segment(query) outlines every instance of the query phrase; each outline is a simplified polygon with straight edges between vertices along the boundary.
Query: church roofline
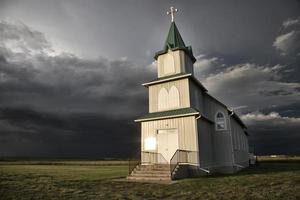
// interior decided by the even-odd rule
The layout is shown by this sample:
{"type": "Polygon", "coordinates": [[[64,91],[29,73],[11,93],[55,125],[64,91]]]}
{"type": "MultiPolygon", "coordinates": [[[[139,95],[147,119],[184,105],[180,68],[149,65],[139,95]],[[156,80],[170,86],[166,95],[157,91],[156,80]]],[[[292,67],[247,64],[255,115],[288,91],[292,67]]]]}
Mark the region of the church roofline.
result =
{"type": "Polygon", "coordinates": [[[218,103],[226,109],[228,110],[229,109],[228,106],[223,103],[213,96],[211,94],[207,93],[206,94],[209,98],[210,96],[210,98],[218,103]]]}
{"type": "MultiPolygon", "coordinates": [[[[247,127],[244,123],[240,118],[234,111],[227,108],[228,110],[228,112],[230,115],[231,116],[245,129],[247,129],[247,127]]],[[[247,136],[249,134],[245,131],[244,131],[247,136]]]]}
{"type": "Polygon", "coordinates": [[[196,119],[202,119],[208,121],[210,123],[214,124],[215,122],[204,116],[200,114],[198,118],[196,119]]]}
{"type": "Polygon", "coordinates": [[[201,83],[201,82],[190,73],[186,74],[187,73],[178,73],[180,74],[170,75],[172,76],[163,77],[159,78],[147,83],[142,84],[143,86],[148,87],[148,86],[157,84],[165,82],[179,79],[186,78],[188,77],[189,78],[193,81],[202,89],[206,92],[207,92],[207,90],[201,83]]]}
{"type": "Polygon", "coordinates": [[[176,74],[164,77],[158,78],[147,83],[142,84],[143,86],[147,86],[156,84],[169,81],[172,80],[180,79],[183,78],[191,76],[193,74],[187,73],[189,74],[183,73],[178,73],[180,74],[176,74]]]}
{"type": "Polygon", "coordinates": [[[164,45],[163,50],[159,51],[155,53],[154,59],[157,60],[158,56],[159,56],[166,53],[170,50],[173,51],[178,50],[182,50],[190,57],[193,62],[196,62],[196,58],[193,56],[192,47],[190,46],[186,46],[176,25],[174,21],[172,21],[167,37],[164,45]]]}
{"type": "Polygon", "coordinates": [[[196,61],[196,58],[194,56],[192,51],[192,47],[190,46],[186,47],[177,47],[164,50],[159,51],[155,53],[154,59],[157,60],[158,56],[159,56],[168,52],[168,50],[174,51],[178,50],[182,50],[189,56],[193,63],[197,62],[196,61]]]}
{"type": "MultiPolygon", "coordinates": [[[[227,106],[223,103],[208,93],[205,94],[207,95],[212,99],[214,100],[226,109],[227,109],[229,114],[231,114],[234,119],[245,129],[247,129],[247,127],[237,114],[227,106]]],[[[244,133],[247,135],[248,135],[248,133],[244,133]]]]}

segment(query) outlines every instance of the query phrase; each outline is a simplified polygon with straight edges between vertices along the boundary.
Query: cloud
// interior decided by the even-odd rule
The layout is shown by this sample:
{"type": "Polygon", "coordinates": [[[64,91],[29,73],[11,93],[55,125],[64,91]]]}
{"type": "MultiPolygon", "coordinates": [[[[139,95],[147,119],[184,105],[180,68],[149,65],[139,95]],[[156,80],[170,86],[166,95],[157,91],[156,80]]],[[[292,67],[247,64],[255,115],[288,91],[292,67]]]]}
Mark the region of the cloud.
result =
{"type": "Polygon", "coordinates": [[[299,154],[300,148],[300,137],[299,133],[300,125],[300,117],[289,117],[280,115],[278,112],[271,112],[266,114],[258,111],[256,111],[241,116],[242,120],[248,125],[249,138],[251,146],[255,148],[256,153],[262,154],[262,152],[265,154],[292,154],[296,155],[299,154]]]}
{"type": "Polygon", "coordinates": [[[300,31],[296,31],[294,30],[290,32],[279,36],[276,38],[273,44],[274,48],[275,47],[282,52],[282,55],[293,54],[293,53],[298,54],[300,53],[300,45],[299,47],[300,39],[300,31]]]}
{"type": "Polygon", "coordinates": [[[291,30],[276,37],[274,42],[273,43],[273,47],[274,47],[282,53],[280,54],[285,56],[289,55],[294,56],[294,55],[299,56],[300,54],[300,45],[299,47],[300,39],[300,15],[298,18],[292,19],[288,19],[283,22],[282,27],[285,31],[287,31],[286,29],[291,30]]]}
{"type": "MultiPolygon", "coordinates": [[[[22,22],[15,23],[9,22],[2,20],[0,20],[0,45],[2,48],[2,52],[3,54],[4,50],[15,53],[20,53],[24,55],[22,56],[26,56],[34,54],[49,52],[53,51],[50,44],[49,43],[46,39],[43,33],[39,32],[40,31],[33,30],[22,22]]],[[[6,56],[8,55],[7,53],[6,56]]],[[[11,58],[13,57],[8,57],[11,58]]]]}
{"type": "Polygon", "coordinates": [[[35,109],[47,111],[64,112],[98,112],[110,116],[120,116],[124,115],[136,116],[147,108],[140,102],[146,101],[145,97],[146,91],[140,84],[145,80],[152,80],[153,65],[145,66],[137,66],[123,57],[114,61],[102,58],[98,59],[84,59],[68,53],[63,53],[53,56],[44,51],[46,49],[51,49],[51,45],[40,32],[34,31],[22,24],[14,25],[2,21],[0,24],[1,36],[3,41],[0,47],[0,96],[1,94],[0,106],[24,106],[35,109]],[[23,40],[24,51],[16,52],[5,43],[12,40],[16,42],[23,40]],[[40,50],[39,53],[28,53],[31,48],[40,50]],[[11,31],[15,34],[10,35],[11,31]]]}
{"type": "Polygon", "coordinates": [[[284,24],[282,24],[284,28],[288,28],[288,27],[296,25],[300,25],[300,15],[298,18],[294,19],[287,19],[287,20],[282,23],[284,24]]]}
{"type": "Polygon", "coordinates": [[[224,64],[222,64],[222,60],[220,58],[216,57],[210,57],[206,55],[202,54],[197,56],[196,57],[197,61],[194,63],[194,67],[195,75],[199,78],[201,79],[210,74],[213,73],[217,72],[221,67],[221,69],[227,66],[224,64]]]}
{"type": "Polygon", "coordinates": [[[224,69],[218,72],[209,74],[201,81],[208,90],[208,91],[232,107],[247,106],[247,110],[257,110],[274,105],[279,106],[286,105],[300,101],[300,94],[299,92],[300,84],[296,82],[286,82],[282,80],[282,75],[283,77],[285,67],[280,65],[270,66],[263,66],[252,63],[245,63],[243,64],[235,65],[224,69]]]}
{"type": "Polygon", "coordinates": [[[81,58],[65,52],[57,55],[49,55],[48,50],[53,48],[42,33],[33,30],[24,24],[12,24],[1,21],[0,26],[1,41],[0,46],[0,134],[0,155],[11,156],[58,156],[113,157],[128,155],[134,150],[138,148],[139,137],[134,127],[133,118],[146,111],[146,90],[139,84],[151,77],[153,66],[137,66],[125,58],[110,60],[102,58],[93,60],[81,58]],[[116,145],[119,148],[111,148],[116,145]]]}
{"type": "Polygon", "coordinates": [[[38,155],[81,156],[115,156],[129,154],[138,147],[138,133],[135,129],[133,119],[139,115],[147,111],[146,89],[139,84],[146,80],[151,80],[154,68],[152,64],[145,66],[138,66],[125,58],[110,60],[104,58],[94,59],[85,59],[69,53],[63,52],[56,55],[47,53],[52,46],[42,33],[35,31],[23,24],[13,24],[1,21],[0,26],[1,37],[0,50],[0,125],[1,132],[0,141],[1,145],[0,149],[1,155],[19,155],[34,156],[38,155]],[[17,51],[15,46],[7,45],[13,43],[22,47],[17,51]],[[112,146],[119,146],[113,150],[112,146]]]}
{"type": "Polygon", "coordinates": [[[240,117],[249,125],[255,125],[257,126],[262,125],[265,127],[267,126],[268,128],[273,127],[284,129],[284,128],[289,127],[300,128],[300,118],[294,117],[284,117],[279,114],[280,113],[275,112],[271,112],[268,114],[264,114],[260,112],[251,112],[253,113],[248,113],[240,117]]]}
{"type": "Polygon", "coordinates": [[[72,156],[94,158],[113,157],[117,157],[126,155],[130,155],[133,150],[138,148],[139,136],[131,119],[122,118],[118,119],[113,119],[99,113],[67,113],[65,114],[49,112],[42,112],[27,108],[0,108],[0,127],[1,131],[0,140],[0,156],[51,156],[68,157],[72,156]]]}

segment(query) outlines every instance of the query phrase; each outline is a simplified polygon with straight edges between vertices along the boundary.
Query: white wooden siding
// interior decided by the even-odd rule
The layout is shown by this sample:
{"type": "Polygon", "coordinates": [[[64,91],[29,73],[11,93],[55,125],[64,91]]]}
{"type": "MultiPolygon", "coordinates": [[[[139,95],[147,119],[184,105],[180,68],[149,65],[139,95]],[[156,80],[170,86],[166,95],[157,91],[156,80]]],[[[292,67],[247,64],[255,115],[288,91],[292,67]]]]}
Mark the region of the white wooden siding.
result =
{"type": "Polygon", "coordinates": [[[240,126],[234,118],[231,118],[231,129],[234,130],[234,136],[233,138],[235,146],[234,150],[234,154],[235,164],[243,165],[244,166],[248,166],[248,161],[249,157],[248,150],[249,152],[248,145],[248,139],[244,132],[243,128],[240,126]]]}
{"type": "Polygon", "coordinates": [[[169,53],[167,53],[164,57],[162,71],[164,76],[165,75],[170,75],[175,73],[175,67],[173,55],[169,53]]]}
{"type": "Polygon", "coordinates": [[[169,51],[168,53],[158,56],[157,63],[157,71],[158,77],[168,76],[169,75],[179,73],[193,73],[193,64],[189,57],[188,57],[184,51],[180,50],[177,50],[173,51],[169,51]]]}
{"type": "Polygon", "coordinates": [[[198,139],[196,133],[197,135],[196,121],[195,116],[191,116],[187,117],[184,117],[168,119],[151,121],[142,122],[141,125],[141,130],[142,134],[141,141],[142,146],[141,148],[143,152],[144,148],[144,139],[150,137],[156,137],[157,135],[157,131],[161,129],[171,129],[173,128],[178,129],[178,141],[179,149],[186,150],[194,151],[198,151],[198,139]]]}

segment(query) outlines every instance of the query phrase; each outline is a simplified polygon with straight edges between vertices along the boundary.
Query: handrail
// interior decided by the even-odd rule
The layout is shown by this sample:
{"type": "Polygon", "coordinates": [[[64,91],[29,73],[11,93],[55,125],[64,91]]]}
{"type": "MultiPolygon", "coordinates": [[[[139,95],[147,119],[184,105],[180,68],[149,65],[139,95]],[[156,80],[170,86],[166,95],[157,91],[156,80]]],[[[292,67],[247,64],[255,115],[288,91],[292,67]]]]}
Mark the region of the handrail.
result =
{"type": "Polygon", "coordinates": [[[181,163],[191,163],[196,164],[198,159],[198,152],[194,151],[185,150],[177,149],[173,156],[172,157],[170,161],[170,169],[171,177],[173,173],[177,166],[178,165],[181,163]]]}
{"type": "MultiPolygon", "coordinates": [[[[161,153],[149,151],[141,151],[141,152],[137,154],[134,158],[129,159],[129,176],[135,168],[139,165],[143,163],[156,164],[168,164],[168,162],[161,153]]],[[[170,169],[171,177],[176,167],[181,163],[190,163],[197,164],[198,156],[198,152],[194,151],[185,150],[177,149],[170,160],[170,169]]]]}
{"type": "Polygon", "coordinates": [[[149,151],[143,151],[141,152],[142,154],[142,163],[146,163],[163,164],[167,164],[168,162],[161,153],[149,151]]]}
{"type": "Polygon", "coordinates": [[[128,162],[128,174],[130,175],[137,166],[141,164],[141,154],[139,151],[139,153],[134,156],[134,157],[129,159],[128,162]]]}

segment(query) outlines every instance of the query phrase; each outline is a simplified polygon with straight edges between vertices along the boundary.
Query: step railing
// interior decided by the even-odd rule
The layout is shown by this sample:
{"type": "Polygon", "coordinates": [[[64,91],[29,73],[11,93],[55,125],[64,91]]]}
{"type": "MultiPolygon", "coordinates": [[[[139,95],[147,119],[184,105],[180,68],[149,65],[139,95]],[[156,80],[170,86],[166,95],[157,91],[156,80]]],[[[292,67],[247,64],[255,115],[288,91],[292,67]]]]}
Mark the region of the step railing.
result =
{"type": "Polygon", "coordinates": [[[170,168],[171,176],[178,165],[184,163],[193,164],[197,164],[198,158],[198,153],[197,151],[193,151],[177,149],[171,159],[169,163],[161,153],[154,152],[148,151],[143,151],[139,153],[134,157],[130,159],[129,160],[129,176],[135,168],[139,165],[143,163],[144,164],[170,164],[170,168]]]}
{"type": "Polygon", "coordinates": [[[170,162],[170,170],[171,176],[178,165],[184,163],[193,164],[197,164],[198,158],[198,153],[197,151],[193,151],[185,150],[178,149],[174,154],[171,159],[170,162]]]}
{"type": "Polygon", "coordinates": [[[161,153],[154,152],[148,151],[142,151],[141,153],[142,159],[142,163],[149,164],[168,164],[168,162],[161,153]]]}
{"type": "Polygon", "coordinates": [[[128,160],[128,174],[131,175],[131,174],[136,167],[141,164],[141,156],[140,152],[133,157],[128,160]]]}

